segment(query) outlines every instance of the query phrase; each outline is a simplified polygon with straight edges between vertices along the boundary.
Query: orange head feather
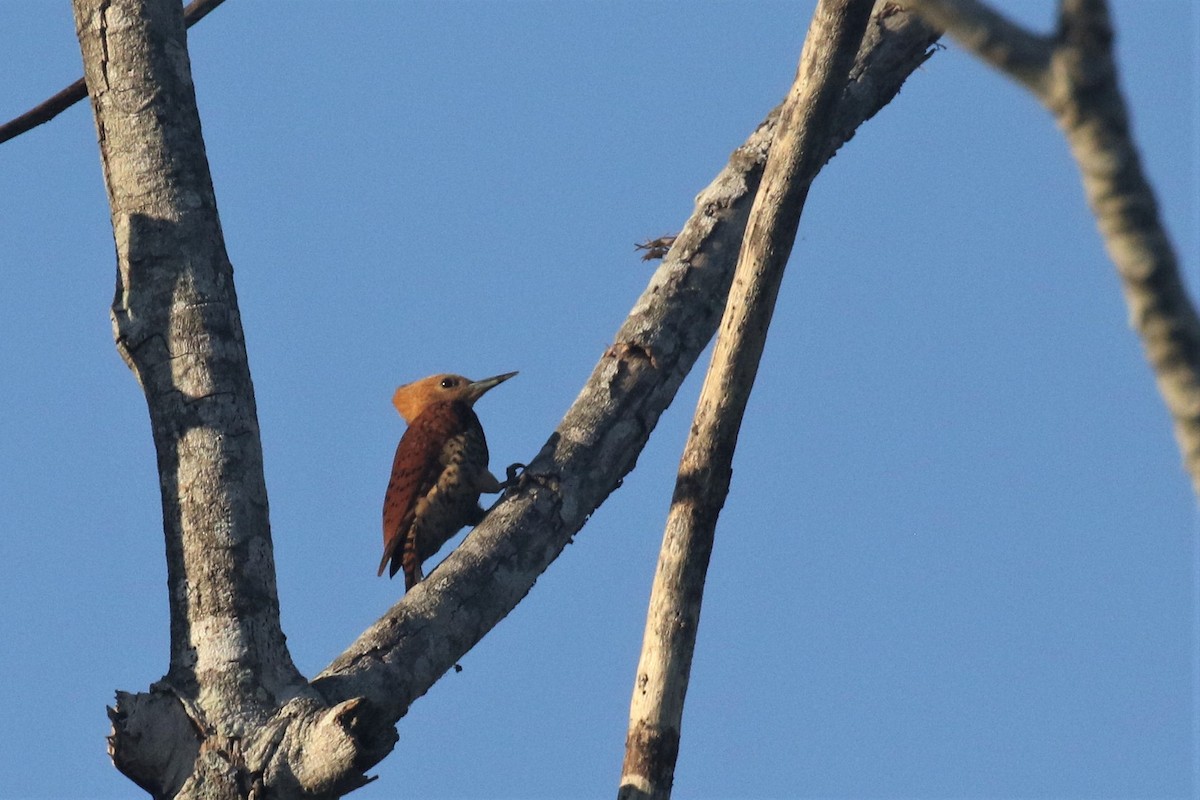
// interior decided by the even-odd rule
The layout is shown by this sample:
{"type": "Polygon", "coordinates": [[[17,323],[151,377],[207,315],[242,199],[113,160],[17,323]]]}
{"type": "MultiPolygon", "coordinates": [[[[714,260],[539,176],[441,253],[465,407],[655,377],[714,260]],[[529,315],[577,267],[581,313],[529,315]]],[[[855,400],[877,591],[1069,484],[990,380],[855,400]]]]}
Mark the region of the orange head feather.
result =
{"type": "Polygon", "coordinates": [[[460,375],[448,374],[438,374],[398,387],[393,396],[393,404],[406,422],[411,423],[427,408],[434,403],[452,401],[461,401],[470,406],[490,389],[516,375],[516,371],[477,381],[472,381],[460,375]]]}

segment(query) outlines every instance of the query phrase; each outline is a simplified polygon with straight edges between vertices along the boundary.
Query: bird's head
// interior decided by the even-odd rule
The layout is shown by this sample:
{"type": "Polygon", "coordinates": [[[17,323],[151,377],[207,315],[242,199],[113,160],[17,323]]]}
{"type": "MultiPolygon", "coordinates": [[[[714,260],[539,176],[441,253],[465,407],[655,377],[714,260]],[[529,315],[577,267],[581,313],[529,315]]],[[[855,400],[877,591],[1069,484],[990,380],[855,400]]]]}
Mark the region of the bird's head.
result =
{"type": "Polygon", "coordinates": [[[394,393],[393,404],[404,419],[410,423],[429,406],[437,402],[458,401],[471,405],[490,389],[516,375],[516,371],[480,380],[473,381],[460,375],[450,374],[437,374],[399,387],[394,393]]]}

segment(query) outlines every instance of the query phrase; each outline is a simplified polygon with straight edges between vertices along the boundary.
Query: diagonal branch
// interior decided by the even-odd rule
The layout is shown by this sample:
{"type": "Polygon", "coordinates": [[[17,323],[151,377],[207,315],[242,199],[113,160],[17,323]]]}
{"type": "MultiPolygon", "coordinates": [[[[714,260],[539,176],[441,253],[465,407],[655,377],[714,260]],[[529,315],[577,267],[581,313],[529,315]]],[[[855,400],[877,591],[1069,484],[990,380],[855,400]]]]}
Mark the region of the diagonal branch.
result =
{"type": "MultiPolygon", "coordinates": [[[[0,144],[47,122],[87,96],[85,78],[80,78],[65,88],[26,112],[0,126],[0,144]]],[[[190,28],[225,0],[193,0],[183,10],[185,26],[190,28]]]]}
{"type": "MultiPolygon", "coordinates": [[[[118,282],[112,310],[117,346],[146,392],[161,481],[171,617],[171,657],[168,675],[143,694],[119,693],[110,745],[115,765],[158,798],[334,797],[364,784],[366,770],[383,758],[396,742],[395,722],[422,693],[521,599],[590,513],[618,485],[713,331],[776,120],[774,116],[735,154],[727,171],[699,198],[697,211],[573,407],[535,461],[528,485],[504,498],[478,531],[310,686],[294,668],[281,633],[257,417],[231,268],[224,246],[192,88],[182,16],[177,0],[72,0],[97,127],[117,249],[118,282]]],[[[848,85],[836,135],[823,145],[822,161],[895,94],[905,77],[925,60],[933,35],[909,14],[882,15],[848,85]]]]}
{"type": "Polygon", "coordinates": [[[975,0],[910,0],[906,4],[952,35],[961,45],[1026,86],[1055,117],[1081,173],[1084,192],[1122,284],[1131,326],[1138,334],[1173,422],[1176,437],[1195,492],[1200,496],[1200,320],[1185,288],[1175,250],[1159,215],[1157,199],[1143,171],[1120,86],[1113,50],[1113,30],[1105,0],[1063,0],[1059,6],[1058,29],[1052,39],[1040,39],[1005,21],[975,0]],[[1023,52],[1036,39],[1047,52],[1035,75],[1025,74],[1034,61],[1016,63],[994,57],[997,52],[1023,52]]]}
{"type": "Polygon", "coordinates": [[[669,800],[680,741],[682,716],[717,520],[729,490],[738,433],[758,369],[782,278],[792,249],[808,191],[823,162],[821,149],[871,12],[872,0],[823,0],[817,6],[804,46],[795,81],[784,103],[777,132],[751,213],[710,365],[681,460],[653,585],[641,654],[632,695],[630,721],[618,798],[625,800],[669,800]]]}
{"type": "MultiPolygon", "coordinates": [[[[522,489],[508,494],[452,554],[336,659],[313,683],[329,704],[364,695],[393,721],[520,601],[594,510],[632,469],[656,422],[715,331],[779,114],[773,112],[731,159],[717,179],[697,197],[695,211],[560,425],[530,466],[533,475],[522,489]]],[[[893,98],[908,75],[925,61],[937,36],[912,16],[882,3],[856,60],[829,137],[816,148],[822,164],[851,136],[856,128],[893,98]]]]}

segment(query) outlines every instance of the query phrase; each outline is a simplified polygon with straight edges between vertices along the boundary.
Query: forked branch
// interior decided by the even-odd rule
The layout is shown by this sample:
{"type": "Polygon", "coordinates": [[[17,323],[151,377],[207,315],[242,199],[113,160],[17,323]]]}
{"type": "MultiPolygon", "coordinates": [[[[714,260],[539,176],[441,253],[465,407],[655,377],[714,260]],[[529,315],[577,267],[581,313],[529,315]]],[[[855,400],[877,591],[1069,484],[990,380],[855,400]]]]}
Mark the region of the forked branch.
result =
{"type": "Polygon", "coordinates": [[[1109,254],[1121,280],[1131,325],[1140,337],[1161,394],[1172,417],[1176,438],[1196,493],[1200,496],[1200,321],[1182,279],[1176,253],[1160,217],[1156,196],[1144,173],[1120,87],[1113,49],[1114,35],[1106,0],[1061,0],[1056,30],[1047,37],[1028,32],[975,0],[906,0],[905,4],[948,33],[965,48],[1026,87],[1051,112],[1065,136],[1081,174],[1084,191],[1109,254]]]}
{"type": "MultiPolygon", "coordinates": [[[[531,466],[534,479],[504,500],[460,548],[310,684],[294,669],[281,630],[254,398],[229,260],[225,251],[196,109],[180,8],[176,0],[72,0],[99,136],[118,255],[118,288],[112,309],[117,345],[145,390],[162,487],[171,620],[171,655],[169,673],[146,693],[120,695],[111,716],[113,761],[156,798],[336,797],[365,783],[365,771],[384,757],[396,741],[395,720],[518,602],[633,464],[656,422],[714,331],[776,119],[773,114],[697,202],[697,209],[576,402],[531,466]]],[[[822,146],[823,161],[864,121],[890,100],[906,77],[925,60],[933,35],[907,14],[881,14],[850,78],[832,136],[822,146]]]]}

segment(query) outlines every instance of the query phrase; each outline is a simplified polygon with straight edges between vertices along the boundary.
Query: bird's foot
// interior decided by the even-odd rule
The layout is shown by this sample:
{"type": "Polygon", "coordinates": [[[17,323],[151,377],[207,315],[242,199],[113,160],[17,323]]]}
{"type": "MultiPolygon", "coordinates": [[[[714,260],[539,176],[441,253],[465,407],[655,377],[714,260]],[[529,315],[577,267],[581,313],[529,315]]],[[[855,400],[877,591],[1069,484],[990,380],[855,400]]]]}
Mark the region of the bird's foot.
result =
{"type": "Polygon", "coordinates": [[[500,486],[505,489],[516,486],[524,477],[528,469],[528,465],[519,462],[515,462],[506,467],[506,478],[500,486]]]}
{"type": "Polygon", "coordinates": [[[556,490],[558,485],[558,476],[549,474],[535,473],[530,471],[528,465],[519,462],[515,462],[506,468],[506,479],[501,485],[501,489],[510,489],[523,490],[533,483],[543,488],[556,490]]]}

